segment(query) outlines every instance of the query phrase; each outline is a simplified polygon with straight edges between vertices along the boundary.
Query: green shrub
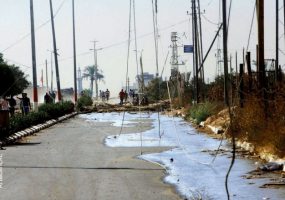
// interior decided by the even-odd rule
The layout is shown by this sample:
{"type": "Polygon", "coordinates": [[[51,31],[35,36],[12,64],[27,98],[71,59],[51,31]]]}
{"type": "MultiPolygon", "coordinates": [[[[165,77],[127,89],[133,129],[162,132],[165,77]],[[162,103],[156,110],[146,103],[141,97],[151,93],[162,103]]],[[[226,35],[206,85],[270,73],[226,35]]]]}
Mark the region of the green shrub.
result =
{"type": "Polygon", "coordinates": [[[197,104],[192,106],[189,111],[188,116],[196,120],[197,125],[198,124],[203,121],[204,121],[210,116],[214,114],[215,114],[216,108],[217,110],[217,105],[214,103],[206,102],[202,104],[197,104]]]}
{"type": "Polygon", "coordinates": [[[93,104],[92,98],[88,95],[85,94],[83,95],[78,99],[77,104],[77,108],[78,110],[82,110],[84,107],[88,106],[92,106],[93,104]]]}
{"type": "Polygon", "coordinates": [[[0,137],[5,137],[13,133],[30,127],[39,124],[43,123],[48,120],[53,119],[55,119],[62,116],[66,114],[72,113],[74,110],[74,105],[71,101],[67,101],[65,102],[60,102],[53,104],[44,104],[40,106],[38,112],[31,112],[27,115],[17,114],[11,118],[10,117],[10,121],[9,130],[3,130],[5,131],[0,130],[0,137]]]}

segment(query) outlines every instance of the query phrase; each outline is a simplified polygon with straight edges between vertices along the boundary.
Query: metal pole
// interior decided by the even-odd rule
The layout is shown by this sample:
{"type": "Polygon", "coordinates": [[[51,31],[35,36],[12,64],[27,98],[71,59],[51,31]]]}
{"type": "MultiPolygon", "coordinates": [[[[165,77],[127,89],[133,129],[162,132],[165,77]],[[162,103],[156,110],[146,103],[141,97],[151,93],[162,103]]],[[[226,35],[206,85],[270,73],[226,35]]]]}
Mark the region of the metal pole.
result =
{"type": "Polygon", "coordinates": [[[77,100],[77,71],[76,67],[77,69],[76,62],[76,48],[75,31],[75,17],[74,4],[74,0],[72,0],[72,8],[73,24],[73,53],[74,69],[74,100],[76,104],[77,100]]]}
{"type": "Polygon", "coordinates": [[[52,32],[53,39],[54,55],[55,60],[56,76],[57,88],[58,96],[58,100],[60,101],[62,100],[61,93],[60,81],[59,72],[57,52],[56,41],[55,31],[54,24],[54,18],[53,13],[52,0],[50,0],[50,8],[51,16],[52,32]]]}
{"type": "Polygon", "coordinates": [[[35,40],[34,19],[33,2],[33,0],[30,0],[30,8],[31,26],[31,39],[32,57],[33,75],[33,91],[34,109],[36,111],[38,111],[38,99],[37,82],[37,75],[36,58],[35,40]]]}

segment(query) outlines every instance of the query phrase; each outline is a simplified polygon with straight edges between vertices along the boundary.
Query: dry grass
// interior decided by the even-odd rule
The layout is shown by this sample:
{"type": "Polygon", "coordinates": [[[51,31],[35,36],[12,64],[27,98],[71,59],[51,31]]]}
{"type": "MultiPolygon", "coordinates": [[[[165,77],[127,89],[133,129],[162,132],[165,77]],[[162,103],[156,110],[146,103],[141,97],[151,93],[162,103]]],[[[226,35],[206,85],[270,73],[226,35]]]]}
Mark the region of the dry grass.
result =
{"type": "Polygon", "coordinates": [[[234,130],[240,140],[244,140],[254,144],[258,151],[269,152],[273,153],[281,157],[285,157],[285,101],[284,97],[285,91],[283,87],[279,87],[274,91],[268,92],[268,100],[264,101],[259,95],[254,94],[246,95],[245,100],[244,107],[236,109],[235,115],[233,123],[234,130]]]}

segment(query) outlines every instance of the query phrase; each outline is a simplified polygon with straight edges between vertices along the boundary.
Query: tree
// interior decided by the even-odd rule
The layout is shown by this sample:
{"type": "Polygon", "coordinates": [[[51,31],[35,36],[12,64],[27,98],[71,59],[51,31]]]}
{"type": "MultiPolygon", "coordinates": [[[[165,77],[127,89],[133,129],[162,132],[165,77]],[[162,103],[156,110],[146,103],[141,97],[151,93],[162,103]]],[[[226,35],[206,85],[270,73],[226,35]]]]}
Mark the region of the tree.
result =
{"type": "MultiPolygon", "coordinates": [[[[95,78],[95,69],[94,65],[90,65],[92,66],[86,66],[84,70],[83,75],[82,77],[85,78],[90,79],[90,91],[91,91],[90,95],[92,98],[93,94],[93,86],[95,78]]],[[[100,73],[97,67],[97,80],[105,82],[104,81],[104,76],[102,70],[100,70],[100,73]]]]}
{"type": "Polygon", "coordinates": [[[0,78],[1,82],[0,87],[0,96],[5,96],[16,95],[22,93],[24,89],[26,89],[28,87],[29,83],[26,78],[25,74],[16,66],[14,65],[10,65],[5,62],[3,58],[3,54],[0,53],[0,78]]]}

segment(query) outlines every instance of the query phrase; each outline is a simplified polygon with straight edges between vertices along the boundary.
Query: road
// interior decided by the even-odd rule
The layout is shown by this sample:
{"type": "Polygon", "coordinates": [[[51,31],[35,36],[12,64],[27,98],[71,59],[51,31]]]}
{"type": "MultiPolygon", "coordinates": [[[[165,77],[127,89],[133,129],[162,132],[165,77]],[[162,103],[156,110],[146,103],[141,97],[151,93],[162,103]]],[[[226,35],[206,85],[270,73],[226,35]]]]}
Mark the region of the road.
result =
{"type": "MultiPolygon", "coordinates": [[[[174,188],[169,185],[163,183],[162,178],[164,175],[165,171],[157,165],[141,160],[135,158],[140,152],[140,148],[112,148],[106,147],[103,143],[105,136],[119,133],[119,128],[103,122],[94,123],[88,122],[78,117],[75,117],[29,137],[18,143],[9,147],[5,150],[1,151],[3,164],[2,168],[3,172],[3,189],[0,189],[0,199],[11,200],[40,200],[38,199],[67,200],[79,199],[86,200],[112,200],[116,199],[125,200],[153,199],[164,200],[173,200],[180,199],[174,188]]],[[[145,148],[142,152],[157,152],[165,150],[165,148],[145,148]]],[[[136,127],[123,128],[123,132],[135,132],[136,127]]],[[[150,128],[149,122],[145,122],[145,129],[150,128]]]]}

